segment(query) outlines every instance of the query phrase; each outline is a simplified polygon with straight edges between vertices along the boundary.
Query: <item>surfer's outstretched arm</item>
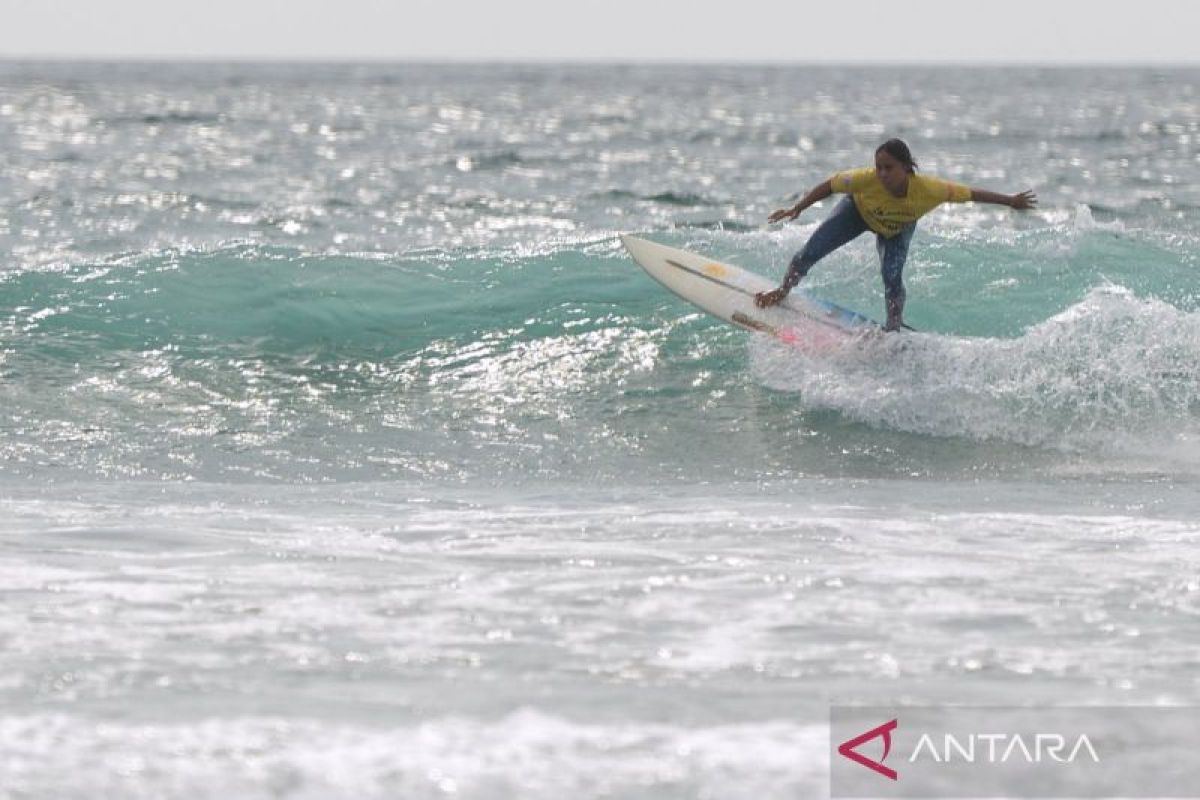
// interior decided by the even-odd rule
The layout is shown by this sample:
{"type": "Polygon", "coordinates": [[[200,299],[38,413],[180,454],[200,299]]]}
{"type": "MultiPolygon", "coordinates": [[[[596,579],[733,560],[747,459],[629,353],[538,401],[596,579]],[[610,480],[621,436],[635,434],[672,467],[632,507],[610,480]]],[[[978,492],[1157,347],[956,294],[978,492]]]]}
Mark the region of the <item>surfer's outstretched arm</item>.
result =
{"type": "Polygon", "coordinates": [[[795,219],[804,210],[819,201],[829,197],[832,193],[832,187],[831,182],[827,180],[813,188],[801,201],[791,208],[777,210],[769,216],[768,221],[774,223],[786,219],[795,219]]]}
{"type": "Polygon", "coordinates": [[[990,191],[972,188],[970,200],[977,202],[1005,205],[1015,210],[1025,210],[1034,208],[1037,203],[1036,194],[1031,190],[1012,195],[1007,195],[990,191]]]}

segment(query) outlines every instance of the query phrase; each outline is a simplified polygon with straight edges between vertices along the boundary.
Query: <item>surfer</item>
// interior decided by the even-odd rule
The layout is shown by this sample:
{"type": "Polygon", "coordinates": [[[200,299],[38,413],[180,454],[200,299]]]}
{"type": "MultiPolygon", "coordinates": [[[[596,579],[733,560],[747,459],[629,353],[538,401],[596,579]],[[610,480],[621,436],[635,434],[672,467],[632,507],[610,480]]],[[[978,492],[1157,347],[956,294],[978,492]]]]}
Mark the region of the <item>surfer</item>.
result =
{"type": "Polygon", "coordinates": [[[905,300],[902,272],[917,220],[942,203],[971,201],[1006,205],[1016,210],[1032,209],[1038,200],[1032,190],[1009,195],[974,188],[933,177],[916,174],[917,165],[906,143],[899,139],[889,139],[875,151],[875,167],[840,172],[814,188],[792,208],[776,210],[769,217],[770,223],[796,218],[803,210],[834,193],[847,194],[794,257],[780,288],[756,294],[757,307],[767,307],[781,302],[817,261],[869,230],[875,233],[885,292],[886,317],[885,330],[893,331],[905,326],[902,317],[905,300]]]}

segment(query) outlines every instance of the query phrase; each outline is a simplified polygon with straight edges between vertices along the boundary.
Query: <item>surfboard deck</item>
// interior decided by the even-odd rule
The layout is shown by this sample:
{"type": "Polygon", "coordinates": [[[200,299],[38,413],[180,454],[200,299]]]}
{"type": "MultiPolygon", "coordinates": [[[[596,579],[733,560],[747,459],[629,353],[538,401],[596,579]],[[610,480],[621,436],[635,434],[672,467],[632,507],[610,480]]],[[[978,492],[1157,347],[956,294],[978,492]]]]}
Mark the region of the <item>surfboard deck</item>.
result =
{"type": "Polygon", "coordinates": [[[717,318],[751,331],[768,334],[787,343],[815,349],[825,349],[842,345],[853,339],[882,330],[879,323],[863,315],[800,291],[794,291],[780,304],[767,308],[756,308],[754,297],[758,293],[776,288],[777,284],[759,274],[697,254],[629,235],[621,235],[621,241],[634,260],[654,278],[676,294],[717,318]]]}

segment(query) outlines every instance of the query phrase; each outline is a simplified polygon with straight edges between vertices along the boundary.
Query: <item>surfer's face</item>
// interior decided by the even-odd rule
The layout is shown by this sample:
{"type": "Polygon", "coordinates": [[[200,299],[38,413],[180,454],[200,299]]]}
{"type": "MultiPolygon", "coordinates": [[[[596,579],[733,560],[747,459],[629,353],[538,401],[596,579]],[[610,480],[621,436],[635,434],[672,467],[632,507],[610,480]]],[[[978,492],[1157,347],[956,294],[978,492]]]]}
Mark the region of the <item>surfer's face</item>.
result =
{"type": "Polygon", "coordinates": [[[909,173],[904,164],[885,151],[881,150],[875,156],[876,172],[883,186],[893,195],[901,196],[906,195],[909,173]]]}

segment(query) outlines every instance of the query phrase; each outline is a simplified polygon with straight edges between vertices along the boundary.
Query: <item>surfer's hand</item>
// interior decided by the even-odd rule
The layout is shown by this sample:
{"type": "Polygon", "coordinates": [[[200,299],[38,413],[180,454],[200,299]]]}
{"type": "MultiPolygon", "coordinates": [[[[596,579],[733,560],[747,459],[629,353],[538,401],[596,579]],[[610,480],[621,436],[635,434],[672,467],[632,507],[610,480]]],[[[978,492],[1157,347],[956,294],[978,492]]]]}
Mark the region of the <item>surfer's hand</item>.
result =
{"type": "Polygon", "coordinates": [[[787,296],[789,290],[784,287],[780,287],[770,291],[757,293],[755,296],[755,303],[757,307],[764,308],[778,304],[787,296]]]}
{"type": "Polygon", "coordinates": [[[1015,210],[1026,210],[1035,207],[1037,203],[1037,198],[1035,192],[1029,190],[1010,196],[1009,206],[1015,210]]]}
{"type": "Polygon", "coordinates": [[[799,206],[795,206],[787,209],[780,209],[773,212],[768,219],[769,223],[775,223],[785,219],[790,219],[794,220],[799,214],[800,210],[799,206]]]}

